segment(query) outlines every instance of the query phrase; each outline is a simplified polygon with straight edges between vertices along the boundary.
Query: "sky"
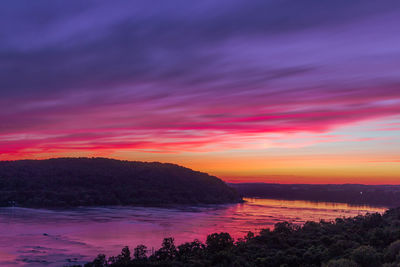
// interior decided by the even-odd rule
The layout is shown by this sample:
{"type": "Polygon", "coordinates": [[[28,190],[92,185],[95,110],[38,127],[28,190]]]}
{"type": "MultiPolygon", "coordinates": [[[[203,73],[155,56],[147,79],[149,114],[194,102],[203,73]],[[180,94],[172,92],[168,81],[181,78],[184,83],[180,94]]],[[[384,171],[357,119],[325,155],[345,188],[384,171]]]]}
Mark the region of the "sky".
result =
{"type": "Polygon", "coordinates": [[[295,1],[276,0],[164,1],[160,0],[128,1],[59,1],[55,0],[17,1],[0,1],[0,160],[35,159],[58,157],[106,157],[127,160],[171,162],[215,175],[230,182],[400,184],[400,1],[390,1],[348,0],[326,1],[315,0],[295,1]]]}

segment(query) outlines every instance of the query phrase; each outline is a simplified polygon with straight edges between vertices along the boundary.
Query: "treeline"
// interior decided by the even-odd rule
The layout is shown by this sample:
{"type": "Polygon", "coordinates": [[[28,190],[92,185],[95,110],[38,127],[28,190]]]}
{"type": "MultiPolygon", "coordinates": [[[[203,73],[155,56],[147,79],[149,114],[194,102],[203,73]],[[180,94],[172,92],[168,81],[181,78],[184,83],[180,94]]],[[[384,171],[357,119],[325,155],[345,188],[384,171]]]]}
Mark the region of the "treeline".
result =
{"type": "Polygon", "coordinates": [[[146,247],[142,245],[137,246],[132,253],[127,246],[122,250],[121,254],[107,259],[105,255],[101,254],[91,262],[84,265],[86,267],[101,267],[108,266],[112,267],[133,266],[246,266],[297,267],[301,266],[350,267],[391,267],[400,266],[400,208],[388,210],[384,215],[377,214],[369,214],[352,218],[339,218],[332,222],[308,222],[301,226],[295,225],[285,222],[277,223],[272,231],[268,229],[262,230],[257,236],[250,232],[242,239],[234,241],[228,233],[210,234],[204,244],[196,240],[176,247],[173,238],[166,238],[162,243],[162,247],[149,256],[146,247]]]}
{"type": "Polygon", "coordinates": [[[202,204],[229,203],[241,201],[236,191],[216,177],[172,164],[123,161],[100,158],[57,158],[59,159],[38,160],[0,161],[0,206],[49,207],[65,207],[103,205],[157,205],[180,204],[202,204]]]}
{"type": "Polygon", "coordinates": [[[320,184],[280,184],[258,183],[240,183],[236,184],[229,184],[233,187],[244,197],[251,197],[274,198],[292,200],[305,200],[316,201],[339,202],[354,204],[358,204],[379,205],[391,207],[396,207],[400,206],[400,185],[372,185],[350,184],[343,184],[339,185],[331,184],[324,185],[320,184]]]}

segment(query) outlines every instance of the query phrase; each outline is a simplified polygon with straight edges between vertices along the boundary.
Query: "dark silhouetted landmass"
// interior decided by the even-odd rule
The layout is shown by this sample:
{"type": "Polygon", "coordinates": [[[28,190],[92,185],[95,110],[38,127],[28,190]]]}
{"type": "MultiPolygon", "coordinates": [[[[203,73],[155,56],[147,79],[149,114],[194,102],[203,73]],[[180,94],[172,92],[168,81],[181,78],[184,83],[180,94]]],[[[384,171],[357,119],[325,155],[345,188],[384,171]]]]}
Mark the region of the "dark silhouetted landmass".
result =
{"type": "Polygon", "coordinates": [[[301,266],[308,267],[316,267],[320,266],[329,267],[391,267],[400,266],[400,208],[389,210],[382,215],[378,213],[350,218],[339,218],[332,222],[308,222],[301,226],[295,225],[285,222],[276,223],[273,232],[268,229],[263,230],[257,235],[250,233],[242,239],[234,241],[228,233],[217,233],[209,235],[206,240],[205,244],[195,241],[175,246],[173,238],[166,238],[162,243],[162,247],[150,255],[146,254],[146,247],[142,245],[137,246],[131,255],[129,248],[125,247],[120,255],[106,259],[106,255],[101,254],[92,262],[86,264],[85,267],[124,266],[242,266],[297,267],[301,266]]]}
{"type": "Polygon", "coordinates": [[[235,190],[228,186],[221,180],[210,175],[172,164],[123,161],[100,158],[57,158],[59,159],[39,160],[0,161],[0,206],[48,207],[64,207],[102,205],[153,205],[233,203],[241,200],[235,190]]]}
{"type": "Polygon", "coordinates": [[[359,204],[380,205],[390,207],[396,207],[400,206],[400,185],[365,185],[353,184],[333,185],[289,184],[250,183],[239,183],[237,184],[229,184],[233,187],[244,197],[253,197],[272,198],[292,200],[328,201],[329,202],[340,202],[354,204],[359,204]]]}

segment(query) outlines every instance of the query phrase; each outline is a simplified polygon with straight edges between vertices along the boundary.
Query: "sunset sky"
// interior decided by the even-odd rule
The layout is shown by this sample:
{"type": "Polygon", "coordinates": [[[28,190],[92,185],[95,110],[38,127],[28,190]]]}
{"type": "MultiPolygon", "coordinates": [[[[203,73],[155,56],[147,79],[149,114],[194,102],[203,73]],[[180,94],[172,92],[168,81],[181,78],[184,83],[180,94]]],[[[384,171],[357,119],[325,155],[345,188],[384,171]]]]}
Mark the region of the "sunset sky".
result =
{"type": "Polygon", "coordinates": [[[35,159],[58,157],[97,156],[128,160],[171,162],[218,176],[227,181],[252,181],[290,183],[341,183],[400,184],[400,1],[339,0],[335,1],[234,0],[204,1],[36,1],[10,1],[0,1],[0,160],[35,159]]]}

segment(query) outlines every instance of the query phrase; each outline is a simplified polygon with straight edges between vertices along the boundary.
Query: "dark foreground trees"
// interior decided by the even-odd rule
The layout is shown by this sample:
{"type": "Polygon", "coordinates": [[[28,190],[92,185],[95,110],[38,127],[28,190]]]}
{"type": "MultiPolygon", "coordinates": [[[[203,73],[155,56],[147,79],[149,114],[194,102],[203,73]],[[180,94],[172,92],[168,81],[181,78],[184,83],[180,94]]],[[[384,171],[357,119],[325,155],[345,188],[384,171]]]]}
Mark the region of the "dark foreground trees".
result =
{"type": "Polygon", "coordinates": [[[197,240],[177,246],[175,246],[173,238],[165,238],[161,248],[152,255],[145,254],[146,248],[142,245],[135,248],[132,258],[127,247],[123,249],[120,255],[108,259],[103,255],[99,255],[93,262],[87,263],[85,267],[124,266],[271,266],[291,266],[358,267],[391,267],[400,266],[400,208],[388,210],[385,214],[369,214],[352,218],[339,218],[332,222],[307,222],[302,227],[288,223],[278,223],[273,231],[266,229],[261,231],[259,235],[249,233],[246,237],[235,242],[228,233],[215,233],[208,236],[205,245],[197,240]]]}

